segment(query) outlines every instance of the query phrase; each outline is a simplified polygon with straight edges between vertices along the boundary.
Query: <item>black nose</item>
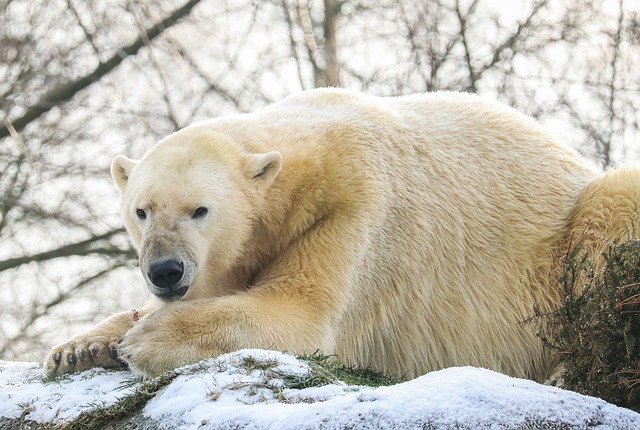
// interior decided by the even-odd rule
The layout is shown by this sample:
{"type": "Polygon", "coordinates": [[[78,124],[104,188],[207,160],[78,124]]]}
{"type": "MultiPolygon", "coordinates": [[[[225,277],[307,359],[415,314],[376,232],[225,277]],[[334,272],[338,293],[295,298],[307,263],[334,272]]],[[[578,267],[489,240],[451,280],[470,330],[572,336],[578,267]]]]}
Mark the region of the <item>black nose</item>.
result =
{"type": "Polygon", "coordinates": [[[184,267],[183,263],[173,259],[167,260],[151,264],[148,276],[152,283],[159,288],[169,288],[177,285],[180,280],[182,279],[184,271],[184,267]]]}

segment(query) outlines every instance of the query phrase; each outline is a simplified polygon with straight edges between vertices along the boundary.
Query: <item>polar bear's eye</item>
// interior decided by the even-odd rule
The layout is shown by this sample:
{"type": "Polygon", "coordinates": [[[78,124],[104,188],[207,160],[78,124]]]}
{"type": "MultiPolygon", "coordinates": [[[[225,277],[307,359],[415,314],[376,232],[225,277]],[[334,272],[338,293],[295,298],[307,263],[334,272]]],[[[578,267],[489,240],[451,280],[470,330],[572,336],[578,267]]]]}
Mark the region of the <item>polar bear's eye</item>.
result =
{"type": "Polygon", "coordinates": [[[208,210],[206,207],[198,207],[194,212],[192,215],[192,219],[196,219],[204,217],[207,214],[208,210]]]}
{"type": "Polygon", "coordinates": [[[138,218],[138,219],[142,220],[146,219],[146,214],[144,210],[142,209],[136,209],[136,215],[138,218]]]}

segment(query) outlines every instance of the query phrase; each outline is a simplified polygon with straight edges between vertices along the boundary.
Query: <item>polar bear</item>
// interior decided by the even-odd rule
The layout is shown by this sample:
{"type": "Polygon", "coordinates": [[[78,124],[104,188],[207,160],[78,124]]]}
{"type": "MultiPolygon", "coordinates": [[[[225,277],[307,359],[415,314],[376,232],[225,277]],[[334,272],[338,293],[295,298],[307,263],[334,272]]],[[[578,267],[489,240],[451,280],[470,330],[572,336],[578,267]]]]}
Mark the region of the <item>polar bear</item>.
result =
{"type": "Polygon", "coordinates": [[[112,162],[112,176],[122,195],[124,223],[140,256],[140,269],[153,299],[142,309],[118,314],[53,349],[45,360],[45,374],[52,375],[99,366],[128,366],[137,374],[147,378],[172,368],[242,348],[267,348],[299,353],[329,353],[348,365],[369,366],[394,376],[414,377],[447,366],[473,365],[543,382],[553,370],[553,359],[536,335],[534,326],[522,323],[537,310],[555,309],[560,300],[553,271],[570,231],[592,224],[600,230],[589,237],[601,242],[609,232],[616,237],[635,235],[640,199],[640,170],[628,169],[601,174],[592,168],[574,151],[556,142],[533,120],[509,108],[472,95],[446,92],[388,98],[381,98],[338,89],[319,89],[292,96],[255,113],[219,118],[193,124],[161,140],[139,162],[120,155],[112,162]]]}

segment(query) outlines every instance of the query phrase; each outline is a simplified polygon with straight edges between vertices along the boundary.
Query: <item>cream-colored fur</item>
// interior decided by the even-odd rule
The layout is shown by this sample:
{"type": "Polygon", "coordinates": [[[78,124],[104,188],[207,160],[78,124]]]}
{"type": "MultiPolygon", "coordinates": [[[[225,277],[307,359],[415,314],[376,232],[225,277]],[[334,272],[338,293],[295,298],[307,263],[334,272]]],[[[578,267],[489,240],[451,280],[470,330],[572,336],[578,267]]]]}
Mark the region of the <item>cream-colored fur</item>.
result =
{"type": "Polygon", "coordinates": [[[183,297],[168,301],[154,300],[137,322],[127,312],[53,349],[44,364],[48,375],[97,366],[118,366],[123,359],[136,373],[147,376],[204,358],[245,347],[272,348],[300,353],[336,354],[341,361],[410,377],[447,366],[472,365],[542,381],[550,374],[552,362],[531,325],[523,324],[536,307],[548,311],[559,301],[554,280],[555,257],[571,230],[591,221],[591,227],[615,238],[637,233],[640,176],[638,170],[628,169],[602,175],[589,168],[577,153],[555,142],[534,121],[506,107],[469,95],[444,92],[395,98],[379,98],[341,90],[306,91],[258,112],[196,123],[164,139],[138,162],[119,155],[114,161],[111,174],[122,191],[125,224],[140,254],[141,269],[153,294],[162,293],[146,275],[154,263],[169,258],[181,261],[188,290],[183,297]],[[100,345],[100,360],[88,361],[88,347],[100,345]],[[105,352],[121,338],[117,359],[105,352]],[[602,200],[623,195],[624,207],[602,200]]]}

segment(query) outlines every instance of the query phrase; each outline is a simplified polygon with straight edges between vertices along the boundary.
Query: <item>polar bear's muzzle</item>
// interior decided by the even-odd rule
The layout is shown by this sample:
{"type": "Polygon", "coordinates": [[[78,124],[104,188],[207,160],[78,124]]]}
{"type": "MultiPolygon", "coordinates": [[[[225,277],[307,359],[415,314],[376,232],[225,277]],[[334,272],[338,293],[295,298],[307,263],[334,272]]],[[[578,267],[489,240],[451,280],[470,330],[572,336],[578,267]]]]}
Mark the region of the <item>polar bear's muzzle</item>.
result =
{"type": "Polygon", "coordinates": [[[189,283],[185,276],[185,267],[184,263],[176,259],[167,259],[150,264],[147,276],[148,280],[153,286],[151,292],[158,297],[164,300],[175,300],[185,295],[189,287],[189,283]]]}

